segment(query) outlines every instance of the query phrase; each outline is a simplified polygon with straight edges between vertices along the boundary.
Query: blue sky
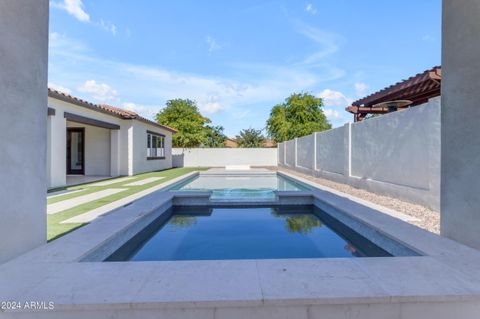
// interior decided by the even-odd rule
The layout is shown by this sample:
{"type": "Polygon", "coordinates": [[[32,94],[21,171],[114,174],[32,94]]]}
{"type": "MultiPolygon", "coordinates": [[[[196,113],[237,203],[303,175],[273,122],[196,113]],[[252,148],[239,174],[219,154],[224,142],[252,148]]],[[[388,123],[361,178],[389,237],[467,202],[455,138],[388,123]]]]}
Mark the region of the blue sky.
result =
{"type": "Polygon", "coordinates": [[[202,114],[212,119],[213,124],[224,126],[227,135],[234,137],[242,128],[264,128],[271,107],[281,102],[293,92],[309,92],[324,99],[324,109],[334,128],[353,119],[344,109],[352,101],[434,66],[440,64],[441,28],[441,0],[388,0],[255,1],[251,0],[234,1],[50,0],[49,86],[96,103],[106,103],[132,110],[152,119],[169,98],[189,98],[197,101],[202,114]]]}

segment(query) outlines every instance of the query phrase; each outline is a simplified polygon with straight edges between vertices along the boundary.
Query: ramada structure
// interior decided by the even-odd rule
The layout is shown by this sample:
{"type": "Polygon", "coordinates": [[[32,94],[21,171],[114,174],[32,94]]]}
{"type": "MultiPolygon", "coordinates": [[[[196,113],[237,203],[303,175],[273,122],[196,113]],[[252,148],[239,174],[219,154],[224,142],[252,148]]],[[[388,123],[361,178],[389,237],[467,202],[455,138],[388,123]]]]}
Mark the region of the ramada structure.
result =
{"type": "Polygon", "coordinates": [[[172,146],[172,135],[176,130],[147,119],[134,112],[107,105],[94,104],[53,89],[48,89],[47,159],[47,172],[48,186],[51,188],[93,180],[124,175],[132,175],[144,172],[172,168],[171,150],[172,146]]]}
{"type": "Polygon", "coordinates": [[[354,102],[345,109],[354,115],[354,121],[357,122],[362,120],[371,115],[390,113],[399,109],[416,106],[426,103],[429,99],[440,95],[442,74],[440,66],[437,66],[388,87],[354,102]]]}

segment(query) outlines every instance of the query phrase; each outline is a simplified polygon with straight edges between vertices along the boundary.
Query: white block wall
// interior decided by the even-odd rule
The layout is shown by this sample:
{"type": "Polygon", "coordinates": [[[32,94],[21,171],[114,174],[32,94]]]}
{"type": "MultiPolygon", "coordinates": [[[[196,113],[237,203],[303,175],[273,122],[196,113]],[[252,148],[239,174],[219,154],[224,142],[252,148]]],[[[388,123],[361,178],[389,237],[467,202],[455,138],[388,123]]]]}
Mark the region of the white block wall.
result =
{"type": "Polygon", "coordinates": [[[422,105],[352,124],[349,123],[341,127],[288,141],[279,145],[280,154],[278,162],[280,166],[284,166],[305,173],[349,184],[355,187],[425,205],[438,211],[439,205],[440,153],[440,96],[422,105]]]}
{"type": "Polygon", "coordinates": [[[223,167],[227,165],[239,165],[262,166],[277,166],[278,155],[276,148],[194,148],[190,149],[174,148],[172,152],[173,154],[173,167],[223,167]]]}

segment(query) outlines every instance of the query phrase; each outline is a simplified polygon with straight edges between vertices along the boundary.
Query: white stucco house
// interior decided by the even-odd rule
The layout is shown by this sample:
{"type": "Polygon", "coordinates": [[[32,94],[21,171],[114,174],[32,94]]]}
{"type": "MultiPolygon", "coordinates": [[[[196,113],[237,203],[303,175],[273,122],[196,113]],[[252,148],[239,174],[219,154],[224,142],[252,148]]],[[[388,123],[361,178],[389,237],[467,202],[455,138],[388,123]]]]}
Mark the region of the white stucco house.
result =
{"type": "Polygon", "coordinates": [[[134,112],[107,105],[94,104],[53,89],[48,89],[47,160],[48,188],[73,184],[77,181],[85,181],[127,175],[132,175],[145,172],[172,168],[172,136],[176,131],[170,128],[147,119],[134,112]]]}

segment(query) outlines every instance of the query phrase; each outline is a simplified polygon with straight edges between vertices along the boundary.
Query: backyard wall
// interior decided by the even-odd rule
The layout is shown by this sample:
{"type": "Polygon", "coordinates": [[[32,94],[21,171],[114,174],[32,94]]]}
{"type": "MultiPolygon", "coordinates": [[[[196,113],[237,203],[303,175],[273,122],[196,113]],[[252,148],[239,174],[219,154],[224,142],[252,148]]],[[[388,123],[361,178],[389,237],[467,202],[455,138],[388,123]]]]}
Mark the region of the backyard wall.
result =
{"type": "Polygon", "coordinates": [[[279,165],[315,176],[322,177],[378,193],[425,205],[435,210],[439,210],[440,146],[440,96],[422,105],[402,111],[392,113],[353,124],[349,123],[341,127],[299,138],[279,144],[279,165]]]}
{"type": "Polygon", "coordinates": [[[189,149],[175,148],[172,150],[173,158],[173,167],[223,167],[227,165],[239,165],[262,166],[277,166],[277,148],[195,148],[189,149]]]}

